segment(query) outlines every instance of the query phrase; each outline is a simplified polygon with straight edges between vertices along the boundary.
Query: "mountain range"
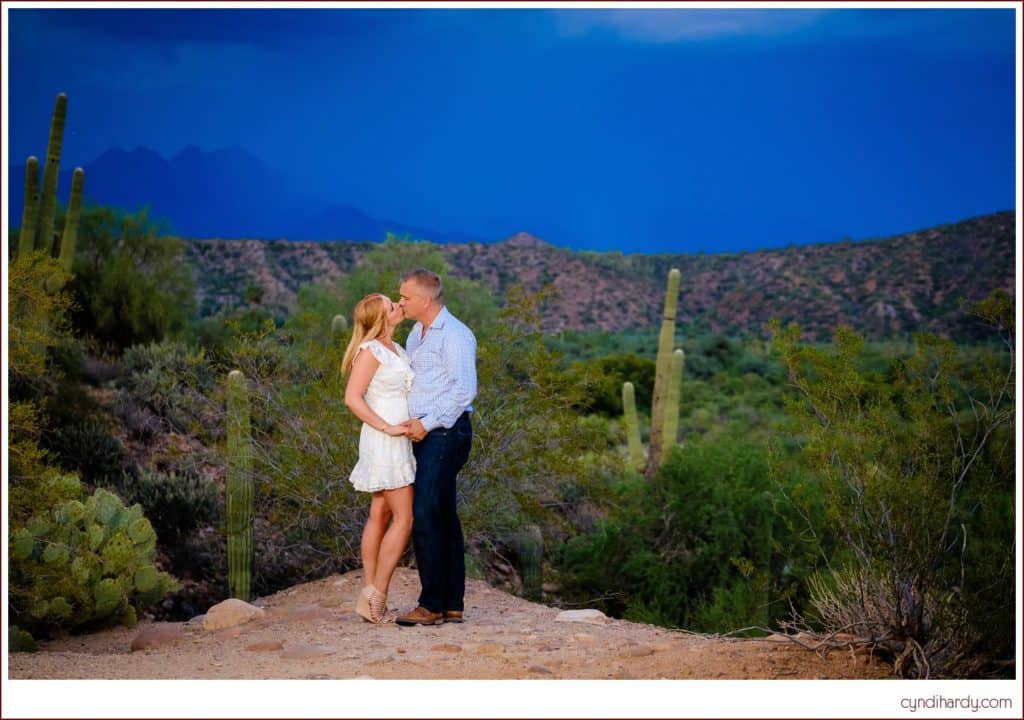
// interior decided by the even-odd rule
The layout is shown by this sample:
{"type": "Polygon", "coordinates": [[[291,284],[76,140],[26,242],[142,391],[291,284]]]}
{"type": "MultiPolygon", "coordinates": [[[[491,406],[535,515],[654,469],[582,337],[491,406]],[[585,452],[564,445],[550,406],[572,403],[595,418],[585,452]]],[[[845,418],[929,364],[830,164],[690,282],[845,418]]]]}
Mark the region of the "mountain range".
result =
{"type": "MultiPolygon", "coordinates": [[[[83,167],[86,177],[84,194],[86,201],[133,212],[148,206],[150,218],[167,221],[170,233],[183,237],[256,238],[262,239],[382,241],[388,232],[441,243],[480,240],[467,234],[413,226],[386,218],[376,218],[351,205],[316,198],[240,146],[208,152],[190,145],[169,160],[149,148],[138,147],[133,150],[110,149],[83,167]]],[[[19,220],[24,198],[25,164],[10,167],[9,207],[19,220]]],[[[59,197],[65,203],[73,168],[67,167],[59,174],[59,197]]]]}
{"type": "MultiPolygon", "coordinates": [[[[565,330],[623,330],[656,328],[660,320],[668,270],[676,266],[682,273],[678,319],[687,334],[705,332],[762,334],[769,319],[798,323],[809,336],[825,339],[842,323],[874,338],[904,336],[919,330],[955,337],[971,337],[977,329],[959,307],[960,299],[979,300],[998,287],[1014,294],[1015,213],[1006,211],[878,240],[807,245],[745,253],[651,255],[577,251],[555,247],[524,231],[497,243],[450,243],[440,247],[455,274],[485,283],[499,299],[511,284],[533,291],[550,284],[557,293],[542,306],[542,328],[549,333],[565,330]]],[[[350,272],[374,243],[322,242],[191,240],[186,243],[186,255],[196,273],[200,314],[210,315],[244,306],[248,286],[262,288],[262,304],[281,318],[290,312],[301,284],[331,281],[350,272]]]]}

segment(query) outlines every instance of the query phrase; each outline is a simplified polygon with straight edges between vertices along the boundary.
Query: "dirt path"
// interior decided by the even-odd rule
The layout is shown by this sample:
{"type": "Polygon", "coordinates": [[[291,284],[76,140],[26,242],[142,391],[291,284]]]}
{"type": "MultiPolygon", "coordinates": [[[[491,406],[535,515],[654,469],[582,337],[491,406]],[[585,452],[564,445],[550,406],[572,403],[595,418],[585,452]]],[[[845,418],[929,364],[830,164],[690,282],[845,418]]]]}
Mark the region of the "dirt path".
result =
{"type": "MultiPolygon", "coordinates": [[[[427,627],[373,626],[351,612],[362,574],[356,571],[287,589],[256,603],[264,606],[266,617],[220,631],[203,631],[201,623],[142,623],[134,629],[121,628],[41,643],[39,653],[12,653],[9,657],[10,679],[347,679],[657,679],[774,678],[829,679],[890,677],[889,668],[866,656],[834,651],[826,659],[788,642],[765,640],[733,640],[695,635],[617,619],[600,624],[556,621],[560,610],[514,597],[473,579],[467,582],[466,623],[427,627]],[[161,630],[178,640],[132,652],[132,640],[141,633],[161,630]]],[[[414,607],[420,584],[414,569],[398,568],[388,605],[403,612],[414,607]]]]}

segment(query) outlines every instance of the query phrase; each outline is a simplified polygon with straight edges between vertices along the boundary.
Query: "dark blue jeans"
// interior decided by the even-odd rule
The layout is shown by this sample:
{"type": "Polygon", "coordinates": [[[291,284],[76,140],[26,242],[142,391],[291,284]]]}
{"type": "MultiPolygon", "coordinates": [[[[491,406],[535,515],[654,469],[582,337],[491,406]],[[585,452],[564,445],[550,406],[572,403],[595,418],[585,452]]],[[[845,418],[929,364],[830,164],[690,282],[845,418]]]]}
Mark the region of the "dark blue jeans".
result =
{"type": "Polygon", "coordinates": [[[463,413],[451,429],[440,428],[433,430],[422,441],[412,444],[417,464],[414,491],[413,547],[422,588],[418,604],[431,612],[464,609],[465,577],[464,540],[456,506],[456,476],[468,459],[472,438],[472,430],[469,413],[463,413]]]}

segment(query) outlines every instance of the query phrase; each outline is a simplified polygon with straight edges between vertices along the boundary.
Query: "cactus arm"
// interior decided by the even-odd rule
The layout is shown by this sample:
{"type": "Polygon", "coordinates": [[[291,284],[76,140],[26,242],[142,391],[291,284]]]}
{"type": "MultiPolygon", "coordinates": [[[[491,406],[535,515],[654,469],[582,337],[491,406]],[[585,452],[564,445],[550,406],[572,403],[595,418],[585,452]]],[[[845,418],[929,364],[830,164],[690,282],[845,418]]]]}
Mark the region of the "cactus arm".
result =
{"type": "Polygon", "coordinates": [[[678,435],[681,384],[685,355],[683,349],[677,349],[673,354],[666,404],[664,413],[663,434],[663,441],[660,465],[664,463],[677,443],[678,435]]]}
{"type": "Polygon", "coordinates": [[[252,573],[253,545],[253,456],[251,440],[249,403],[245,377],[240,371],[232,370],[228,377],[227,424],[228,467],[226,485],[227,538],[228,552],[228,584],[230,595],[245,601],[250,599],[252,573]]]}
{"type": "Polygon", "coordinates": [[[39,203],[39,163],[36,157],[30,156],[26,163],[25,193],[23,213],[19,239],[18,253],[20,258],[27,259],[35,247],[35,239],[37,230],[39,203]]]}
{"type": "Polygon", "coordinates": [[[680,271],[673,267],[669,273],[664,305],[663,318],[659,335],[659,346],[656,365],[656,373],[652,404],[651,433],[649,447],[649,454],[646,475],[651,478],[660,465],[662,457],[662,436],[664,428],[664,418],[674,344],[675,326],[680,280],[680,271]]]}
{"type": "Polygon", "coordinates": [[[84,182],[84,170],[80,167],[75,169],[73,176],[71,193],[61,245],[60,260],[65,272],[71,273],[73,263],[81,208],[81,201],[84,182]]]}
{"type": "Polygon", "coordinates": [[[640,436],[639,425],[635,399],[635,388],[631,382],[624,382],[622,392],[622,397],[624,413],[624,418],[631,466],[642,471],[645,458],[640,436]]]}
{"type": "Polygon", "coordinates": [[[50,250],[54,240],[53,236],[56,211],[56,197],[58,181],[58,174],[67,107],[67,96],[61,92],[57,97],[51,123],[50,133],[43,175],[42,193],[40,202],[39,217],[35,247],[50,250]]]}

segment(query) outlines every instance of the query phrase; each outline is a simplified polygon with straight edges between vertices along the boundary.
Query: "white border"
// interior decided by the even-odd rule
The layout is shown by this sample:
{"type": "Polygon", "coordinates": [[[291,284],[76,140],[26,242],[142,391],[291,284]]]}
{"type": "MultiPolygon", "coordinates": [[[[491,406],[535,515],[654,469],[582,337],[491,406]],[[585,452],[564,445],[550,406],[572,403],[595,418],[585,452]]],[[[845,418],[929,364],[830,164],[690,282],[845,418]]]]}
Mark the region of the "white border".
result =
{"type": "MultiPolygon", "coordinates": [[[[798,718],[941,717],[1019,718],[1024,708],[1020,681],[803,681],[799,680],[609,681],[416,681],[112,681],[8,680],[8,656],[4,642],[1,717],[211,717],[426,717],[622,717],[793,717],[798,718]],[[951,698],[1013,698],[1013,710],[977,712],[923,709],[915,713],[900,707],[902,698],[928,698],[938,694],[951,698]]],[[[1022,187],[1021,147],[1022,143],[1021,84],[1022,10],[1018,2],[724,3],[566,3],[520,2],[247,3],[213,2],[204,4],[156,2],[10,2],[3,5],[2,46],[4,184],[8,188],[8,9],[29,8],[261,8],[565,8],[569,9],[710,8],[1013,8],[1016,12],[1016,197],[1020,200],[1022,187]]],[[[1022,413],[1018,395],[1016,452],[1017,490],[1016,496],[1017,568],[1021,569],[1022,503],[1022,413]]],[[[1018,331],[1022,320],[1021,210],[1016,208],[1016,315],[1018,331]]],[[[2,284],[4,315],[2,330],[3,352],[1,382],[7,387],[7,255],[4,251],[2,284]]],[[[1021,577],[1018,572],[1016,628],[1018,678],[1022,667],[1021,577]]],[[[7,444],[8,410],[5,391],[2,414],[3,449],[2,474],[6,480],[8,469],[7,444]]],[[[10,222],[7,192],[1,193],[5,243],[10,222]]],[[[1017,388],[1021,388],[1021,338],[1017,334],[1017,388]]],[[[8,519],[3,512],[3,557],[6,562],[8,519]]],[[[6,639],[7,603],[2,603],[3,634],[6,639]]],[[[7,483],[3,489],[3,507],[7,508],[7,483]]],[[[7,572],[1,574],[6,599],[7,572]]]]}

